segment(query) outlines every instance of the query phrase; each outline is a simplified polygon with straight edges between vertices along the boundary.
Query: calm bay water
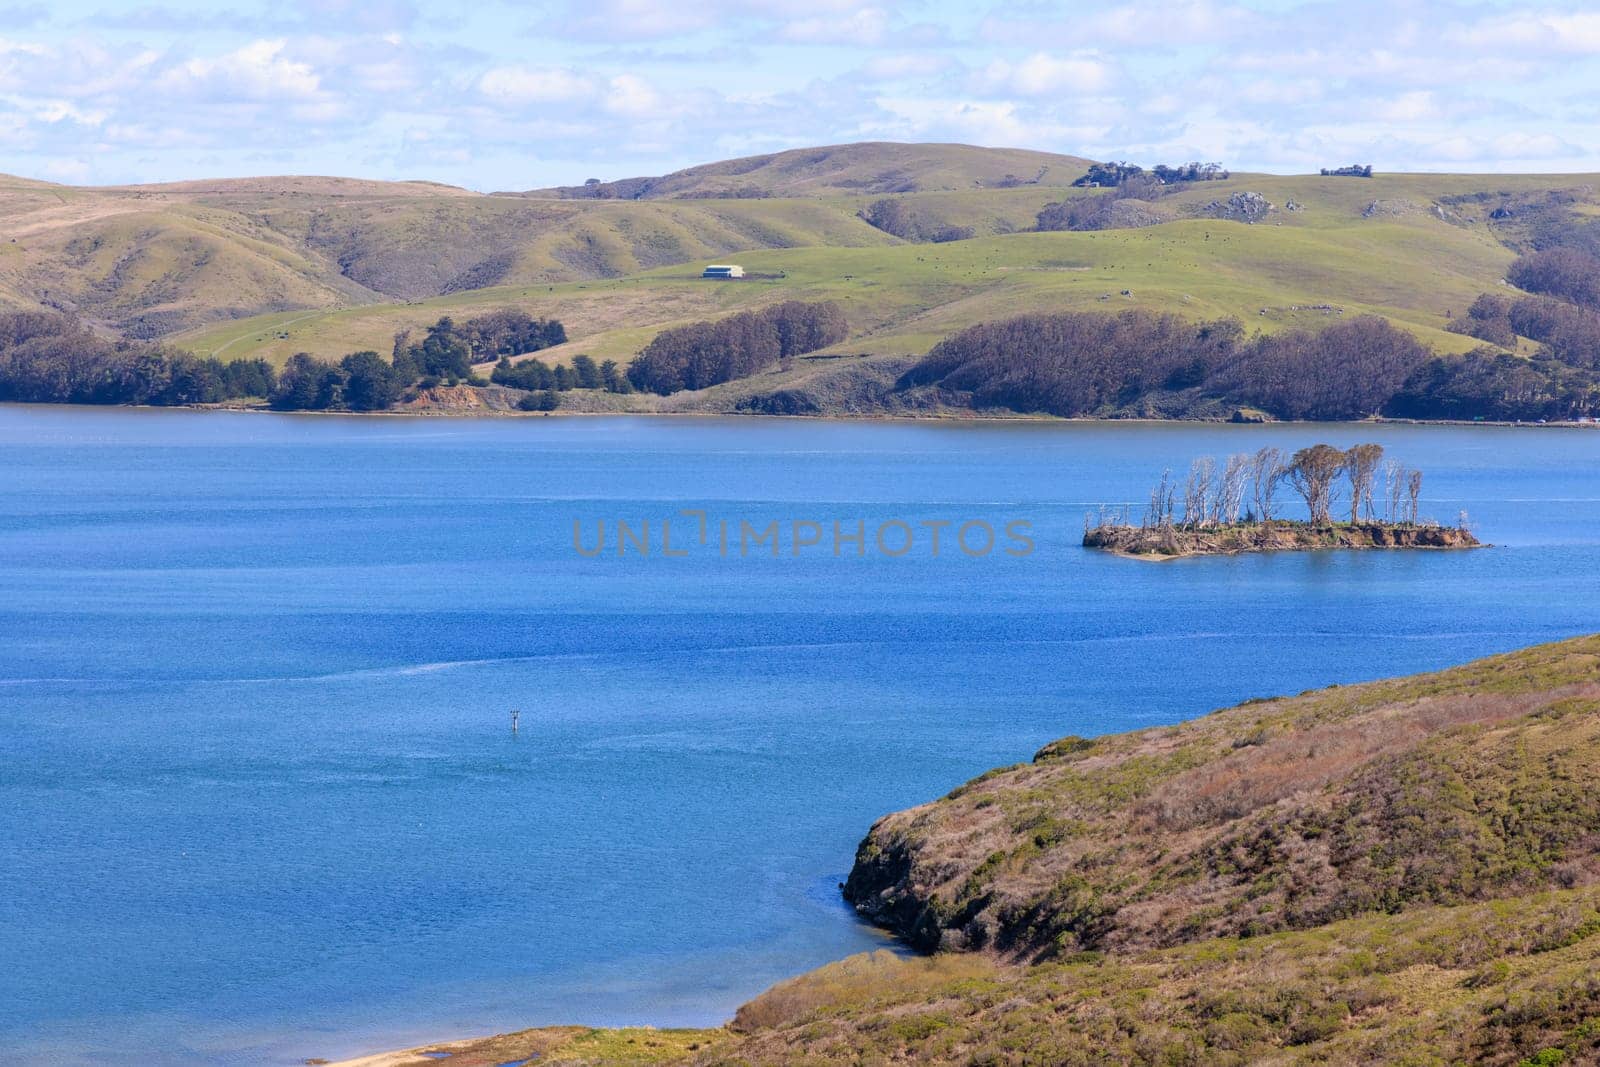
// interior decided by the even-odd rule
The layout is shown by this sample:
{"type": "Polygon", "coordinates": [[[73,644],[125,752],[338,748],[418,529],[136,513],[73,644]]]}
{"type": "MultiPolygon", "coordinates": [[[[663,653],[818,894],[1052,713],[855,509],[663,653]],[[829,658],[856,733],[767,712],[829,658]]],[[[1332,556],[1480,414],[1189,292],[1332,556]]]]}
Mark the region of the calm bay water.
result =
{"type": "Polygon", "coordinates": [[[856,843],[877,815],[934,797],[990,766],[1023,760],[1048,739],[1176,721],[1240,699],[1430,668],[1600,627],[1600,432],[1553,429],[870,424],[750,420],[538,419],[486,421],[331,418],[0,407],[0,1044],[28,1062],[282,1063],[548,1022],[711,1024],[776,979],[885,942],[836,900],[856,843]],[[1369,439],[1428,472],[1423,513],[1451,520],[1464,507],[1494,549],[1477,553],[1305,554],[1144,564],[1077,548],[1084,512],[1102,501],[1139,500],[1158,474],[1198,454],[1369,439]],[[686,506],[735,523],[930,521],[1032,522],[1033,555],[834,556],[824,547],[784,556],[579,557],[571,523],[661,521],[686,506]]]}

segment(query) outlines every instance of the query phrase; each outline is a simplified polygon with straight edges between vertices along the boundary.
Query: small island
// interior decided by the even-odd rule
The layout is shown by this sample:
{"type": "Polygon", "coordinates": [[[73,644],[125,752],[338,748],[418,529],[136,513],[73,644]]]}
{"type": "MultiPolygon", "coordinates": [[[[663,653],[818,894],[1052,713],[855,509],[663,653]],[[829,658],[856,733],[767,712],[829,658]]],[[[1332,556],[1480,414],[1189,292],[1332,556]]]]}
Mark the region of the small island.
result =
{"type": "Polygon", "coordinates": [[[1138,524],[1131,520],[1128,507],[1086,515],[1083,545],[1135,558],[1157,559],[1281,550],[1392,548],[1455,549],[1481,547],[1463,512],[1452,526],[1418,516],[1423,473],[1384,457],[1383,446],[1369,442],[1344,450],[1325,444],[1309,446],[1286,458],[1282,450],[1270,447],[1229,457],[1220,465],[1210,456],[1196,459],[1180,487],[1169,470],[1162,475],[1138,524]],[[1278,490],[1287,484],[1305,505],[1306,518],[1286,518],[1278,515],[1278,490]],[[1348,521],[1336,521],[1333,511],[1342,491],[1349,497],[1348,521]]]}

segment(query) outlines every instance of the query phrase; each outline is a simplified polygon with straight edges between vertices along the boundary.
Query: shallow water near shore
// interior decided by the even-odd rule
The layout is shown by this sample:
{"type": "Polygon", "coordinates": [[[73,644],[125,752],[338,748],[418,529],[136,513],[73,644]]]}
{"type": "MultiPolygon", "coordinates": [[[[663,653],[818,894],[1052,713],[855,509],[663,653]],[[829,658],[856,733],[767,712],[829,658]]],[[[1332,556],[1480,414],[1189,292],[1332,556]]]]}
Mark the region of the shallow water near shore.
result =
{"type": "Polygon", "coordinates": [[[285,1063],[546,1023],[714,1024],[774,980],[886,942],[840,904],[834,890],[870,822],[1059,738],[1178,721],[1242,699],[1446,666],[1488,653],[1600,629],[1600,431],[1533,428],[916,423],[634,418],[446,420],[0,407],[0,945],[0,1044],[28,1063],[285,1063]],[[1079,548],[1084,513],[1102,502],[1141,502],[1154,479],[1198,454],[1373,440],[1427,473],[1422,511],[1448,521],[1466,508],[1488,551],[1278,554],[1181,560],[1156,568],[1079,548]],[[873,530],[933,521],[1031,524],[1032,554],[930,552],[924,539],[898,558],[878,550],[873,530]],[[660,523],[685,507],[758,529],[780,523],[779,557],[698,544],[695,516],[674,519],[675,558],[660,555],[660,523]],[[653,525],[651,556],[615,554],[616,520],[653,525]],[[607,524],[614,541],[594,559],[573,550],[573,524],[607,524]],[[866,555],[831,553],[832,523],[867,530],[866,555]],[[792,554],[793,522],[818,523],[824,543],[792,554]]]}

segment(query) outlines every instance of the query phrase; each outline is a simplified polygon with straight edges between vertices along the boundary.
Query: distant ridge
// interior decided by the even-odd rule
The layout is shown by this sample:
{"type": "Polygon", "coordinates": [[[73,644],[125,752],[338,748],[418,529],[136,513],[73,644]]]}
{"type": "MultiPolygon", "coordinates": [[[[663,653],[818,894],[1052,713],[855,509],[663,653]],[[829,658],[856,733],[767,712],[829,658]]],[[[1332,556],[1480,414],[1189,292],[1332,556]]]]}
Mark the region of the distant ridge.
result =
{"type": "Polygon", "coordinates": [[[639,177],[574,186],[563,186],[507,195],[569,199],[626,199],[767,198],[966,191],[981,188],[1012,188],[1025,185],[1066,186],[1083,174],[1090,161],[1080,157],[1024,149],[988,148],[958,144],[922,144],[891,142],[863,142],[792,150],[699,165],[658,177],[639,177]]]}
{"type": "MultiPolygon", "coordinates": [[[[51,308],[79,315],[96,328],[147,339],[264,313],[334,311],[361,305],[426,299],[493,286],[536,285],[614,278],[662,266],[766,248],[875,246],[898,240],[860,219],[855,205],[837,202],[840,196],[918,191],[1041,190],[1069,185],[1088,165],[1079,158],[1025,150],[874,142],[796,150],[698,166],[666,176],[524,194],[489,195],[432,181],[382,181],[321,175],[212,178],[149,184],[77,187],[0,174],[0,308],[51,308]],[[790,197],[786,205],[759,202],[790,197]]],[[[998,224],[987,214],[977,222],[988,233],[998,224]]]]}
{"type": "Polygon", "coordinates": [[[475,197],[483,195],[465,188],[427,180],[410,180],[392,181],[313,175],[285,175],[252,177],[186,180],[173,182],[94,187],[98,192],[155,193],[194,195],[255,195],[294,194],[324,196],[424,196],[475,197]]]}

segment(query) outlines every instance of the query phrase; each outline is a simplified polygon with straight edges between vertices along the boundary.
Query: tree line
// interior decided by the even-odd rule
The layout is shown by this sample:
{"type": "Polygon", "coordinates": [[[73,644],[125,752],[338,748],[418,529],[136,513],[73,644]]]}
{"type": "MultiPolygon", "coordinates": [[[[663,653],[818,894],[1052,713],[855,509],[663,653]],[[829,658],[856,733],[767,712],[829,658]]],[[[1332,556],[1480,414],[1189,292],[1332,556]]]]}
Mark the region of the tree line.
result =
{"type": "Polygon", "coordinates": [[[1122,161],[1092,162],[1087,172],[1071,184],[1076,187],[1115,187],[1144,176],[1151,177],[1161,184],[1172,184],[1227,179],[1231,173],[1219,163],[1192,162],[1175,166],[1158,164],[1147,172],[1141,166],[1122,161]]]}
{"type": "Polygon", "coordinates": [[[409,330],[396,334],[390,360],[401,376],[411,374],[412,378],[431,377],[449,381],[458,381],[470,377],[472,365],[496,358],[533,352],[567,342],[567,334],[562,323],[553,319],[535,318],[518,309],[508,308],[487,313],[458,323],[447,315],[426,329],[421,339],[413,340],[409,330]]]}
{"type": "MultiPolygon", "coordinates": [[[[1430,385],[1449,382],[1452,401],[1476,397],[1482,407],[1501,412],[1497,417],[1538,418],[1592,417],[1600,408],[1600,255],[1590,244],[1593,229],[1581,224],[1555,232],[1536,231],[1553,243],[1520,256],[1507,270],[1507,280],[1523,292],[1519,294],[1484,293],[1474,300],[1464,316],[1453,319],[1448,328],[1502,349],[1515,349],[1522,337],[1539,345],[1530,360],[1487,348],[1455,366],[1431,366],[1430,385]]],[[[1408,396],[1401,403],[1409,409],[1432,413],[1428,404],[1414,404],[1408,396]]]]}
{"type": "MultiPolygon", "coordinates": [[[[412,388],[472,379],[472,365],[490,356],[533,351],[566,341],[565,329],[556,320],[536,319],[516,309],[504,309],[458,323],[444,316],[414,341],[408,331],[397,336],[389,359],[372,350],[353,353],[333,362],[302,353],[292,356],[280,372],[262,359],[227,361],[195,355],[152,342],[103,339],[72,315],[25,311],[0,314],[0,401],[171,406],[216,403],[240,399],[265,399],[278,410],[381,410],[394,405],[412,388]]],[[[573,369],[560,368],[565,375],[599,373],[599,368],[582,369],[576,360],[573,369]]],[[[621,379],[614,363],[609,376],[621,379]]]]}
{"type": "Polygon", "coordinates": [[[1154,201],[1172,191],[1174,185],[1225,179],[1231,175],[1221,164],[1192,162],[1177,166],[1159,164],[1148,171],[1135,164],[1115,161],[1091,164],[1088,173],[1073,182],[1073,186],[1107,188],[1109,192],[1093,197],[1075,197],[1047,204],[1036,215],[1036,229],[1041,232],[1102,230],[1127,224],[1119,220],[1117,209],[1120,202],[1130,200],[1154,201]]]}
{"type": "Polygon", "coordinates": [[[1242,324],[1232,318],[1195,324],[1170,314],[1131,309],[1119,313],[1077,312],[1034,314],[968,328],[939,343],[899,379],[897,389],[930,388],[944,392],[948,402],[1068,417],[1131,414],[1168,418],[1222,405],[1254,408],[1282,419],[1344,420],[1374,417],[1531,419],[1584,417],[1600,407],[1600,374],[1560,364],[1532,362],[1487,349],[1463,356],[1442,356],[1378,316],[1359,316],[1317,331],[1295,330],[1246,337],[1242,324]]]}
{"type": "Polygon", "coordinates": [[[123,340],[113,341],[97,336],[74,317],[53,312],[24,311],[0,314],[0,401],[52,403],[153,405],[162,406],[215,403],[237,398],[269,396],[277,384],[272,366],[260,359],[226,362],[197,356],[149,342],[123,340]]]}
{"type": "Polygon", "coordinates": [[[564,392],[573,389],[600,389],[616,393],[631,393],[633,387],[616,361],[608,359],[598,363],[589,355],[579,354],[572,358],[570,366],[550,366],[537,359],[512,363],[509,357],[502,357],[490,376],[492,382],[520,389],[564,392]]]}
{"type": "MultiPolygon", "coordinates": [[[[1362,521],[1417,526],[1423,477],[1421,471],[1385,457],[1384,447],[1375,443],[1356,444],[1345,451],[1321,442],[1288,455],[1278,447],[1264,447],[1255,452],[1230,455],[1220,463],[1212,456],[1197,457],[1181,482],[1166,470],[1152,490],[1140,523],[1143,528],[1197,530],[1280,521],[1278,502],[1280,488],[1286,486],[1302,501],[1309,524],[1321,527],[1331,525],[1342,495],[1348,502],[1348,521],[1353,525],[1362,521]]],[[[1097,520],[1090,516],[1088,526],[1127,525],[1127,515],[1102,511],[1097,520]]]]}
{"type": "Polygon", "coordinates": [[[626,373],[633,389],[665,395],[685,389],[700,389],[751,375],[799,356],[840,342],[847,336],[847,324],[841,308],[834,302],[807,303],[791,301],[754,311],[744,312],[717,320],[703,321],[663,331],[643,349],[626,373]]]}
{"type": "Polygon", "coordinates": [[[389,359],[372,350],[351,353],[335,363],[300,352],[289,359],[269,396],[270,405],[277,410],[327,410],[380,411],[393,406],[413,390],[430,388],[442,384],[488,384],[473,374],[473,365],[498,355],[504,361],[508,355],[538,350],[566,342],[566,332],[560,321],[532,317],[517,308],[497,310],[459,322],[446,315],[427,327],[416,340],[409,329],[396,334],[389,359]]]}

